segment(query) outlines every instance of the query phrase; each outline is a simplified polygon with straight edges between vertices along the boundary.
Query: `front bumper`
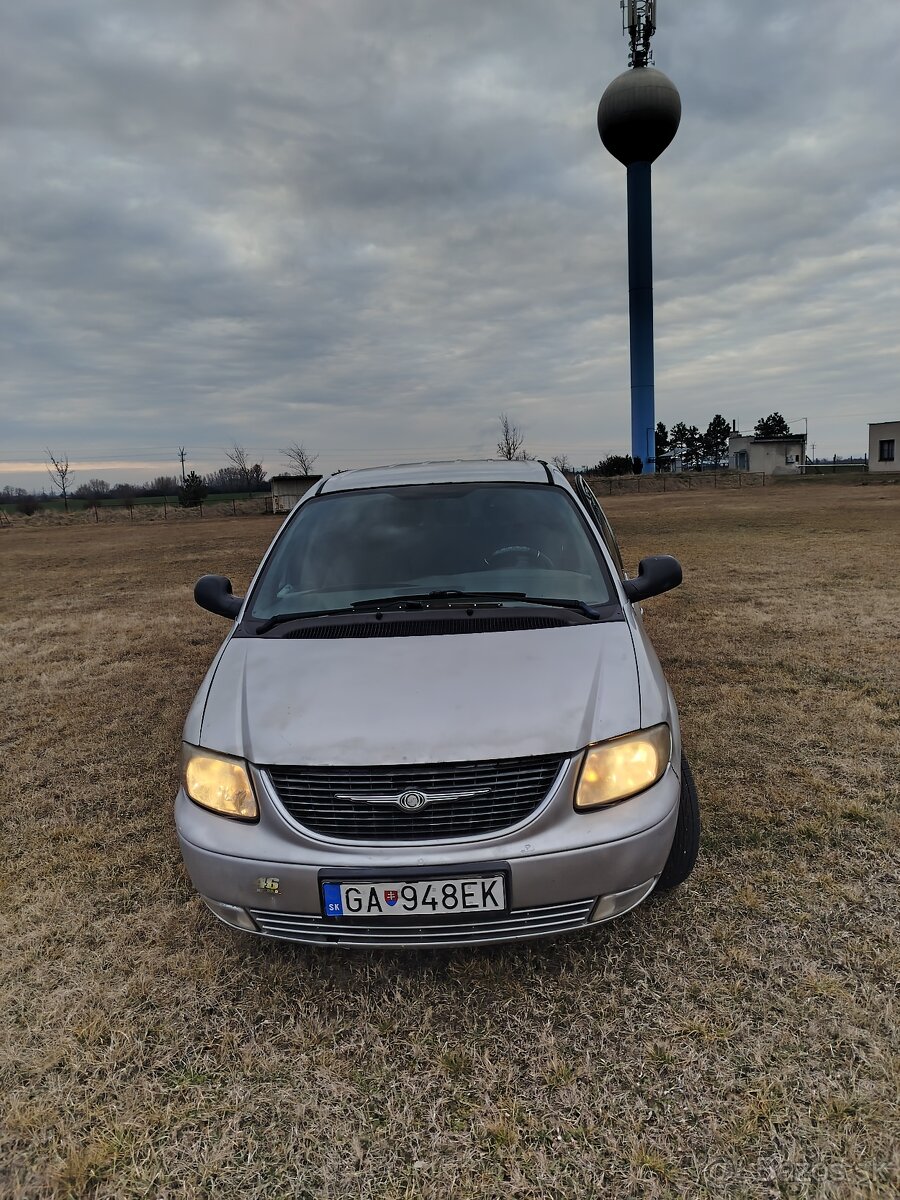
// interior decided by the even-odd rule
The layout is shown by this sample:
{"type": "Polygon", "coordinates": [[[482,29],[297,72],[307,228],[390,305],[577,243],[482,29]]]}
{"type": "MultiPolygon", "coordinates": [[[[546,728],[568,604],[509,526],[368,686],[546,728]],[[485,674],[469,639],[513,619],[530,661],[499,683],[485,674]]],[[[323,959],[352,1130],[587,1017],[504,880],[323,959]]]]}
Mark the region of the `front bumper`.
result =
{"type": "Polygon", "coordinates": [[[297,914],[256,909],[243,909],[202,897],[214,915],[230,927],[268,937],[316,945],[334,945],[353,948],[425,947],[432,948],[498,943],[554,936],[619,916],[637,906],[652,890],[656,882],[655,877],[636,888],[594,899],[510,911],[506,916],[465,922],[447,919],[428,923],[402,920],[373,922],[337,920],[313,914],[297,914]]]}
{"type": "Polygon", "coordinates": [[[541,810],[517,828],[494,836],[443,843],[372,845],[313,838],[287,819],[261,775],[254,775],[262,813],[258,825],[231,821],[197,807],[180,791],[176,803],[176,822],[184,860],[194,885],[216,916],[232,927],[266,936],[313,944],[353,946],[446,946],[499,942],[554,935],[615,917],[636,906],[650,893],[664,865],[674,837],[681,782],[671,767],[656,785],[631,800],[590,813],[575,813],[571,802],[577,763],[564,772],[541,810]],[[477,875],[480,864],[509,864],[509,912],[488,918],[372,921],[323,917],[319,875],[322,869],[371,870],[374,877],[402,878],[403,867],[440,876],[442,867],[468,866],[477,875]]]}

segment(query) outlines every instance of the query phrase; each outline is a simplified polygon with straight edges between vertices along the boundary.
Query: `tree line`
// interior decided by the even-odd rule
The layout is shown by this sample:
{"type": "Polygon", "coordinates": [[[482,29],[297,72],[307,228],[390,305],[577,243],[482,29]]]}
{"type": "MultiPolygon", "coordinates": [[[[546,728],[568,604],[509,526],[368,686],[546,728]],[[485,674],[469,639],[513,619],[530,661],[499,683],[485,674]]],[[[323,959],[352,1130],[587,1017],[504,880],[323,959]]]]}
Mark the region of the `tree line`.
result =
{"type": "MultiPolygon", "coordinates": [[[[657,472],[667,472],[677,469],[697,471],[728,467],[728,440],[733,431],[729,422],[720,414],[715,414],[704,432],[697,426],[678,421],[669,430],[663,422],[657,422],[655,433],[655,468],[657,472]]],[[[499,458],[526,460],[536,457],[526,450],[523,429],[502,412],[498,418],[501,432],[496,451],[499,458]]],[[[626,454],[613,454],[600,459],[595,465],[581,468],[585,473],[606,476],[622,476],[642,473],[643,459],[626,454]]],[[[791,435],[790,427],[781,414],[775,412],[756,421],[753,434],[758,437],[783,437],[791,435]]],[[[551,461],[563,471],[573,471],[568,455],[555,455],[551,461]]]]}
{"type": "MultiPolygon", "coordinates": [[[[657,422],[655,437],[656,471],[670,471],[677,463],[685,470],[719,469],[728,466],[728,441],[733,431],[728,421],[720,414],[715,414],[704,432],[697,426],[677,421],[669,431],[663,422],[657,422]]],[[[776,412],[759,419],[754,428],[754,437],[774,437],[791,436],[790,426],[780,413],[776,412]]]]}
{"type": "MultiPolygon", "coordinates": [[[[49,498],[44,490],[40,494],[6,486],[0,493],[3,501],[15,503],[18,511],[31,515],[42,501],[59,495],[68,513],[70,499],[84,502],[88,506],[110,501],[131,505],[138,497],[176,497],[183,506],[197,506],[209,495],[245,492],[250,498],[257,492],[271,490],[262,462],[252,462],[244,447],[237,443],[224,453],[228,464],[204,475],[184,470],[186,451],[181,446],[182,480],[172,475],[161,475],[142,484],[124,482],[112,484],[101,478],[93,478],[73,488],[72,471],[67,454],[55,454],[47,448],[47,469],[54,491],[49,498]]],[[[698,426],[676,421],[669,430],[661,420],[655,430],[655,471],[718,469],[728,465],[728,441],[733,429],[721,414],[716,414],[703,432],[698,426]]],[[[504,412],[499,415],[500,435],[496,449],[498,459],[527,460],[535,457],[526,450],[523,430],[504,412]]],[[[587,473],[614,476],[642,473],[643,461],[630,455],[613,454],[581,469],[587,473]]],[[[302,475],[311,474],[318,456],[302,442],[294,442],[278,451],[287,459],[288,469],[302,475]]],[[[790,437],[790,425],[780,413],[774,412],[758,420],[753,430],[756,437],[790,437]]],[[[561,470],[570,472],[574,470],[567,454],[556,454],[551,461],[561,470]]]]}
{"type": "MultiPolygon", "coordinates": [[[[93,478],[74,486],[73,471],[67,454],[47,450],[47,468],[52,490],[31,491],[7,485],[0,492],[0,501],[14,504],[18,512],[28,516],[39,510],[42,501],[60,498],[67,513],[71,502],[81,502],[86,508],[113,501],[128,506],[142,498],[176,498],[182,506],[197,506],[209,495],[244,493],[250,498],[256,493],[271,490],[266,471],[261,462],[253,462],[244,447],[236,443],[225,453],[226,465],[206,474],[185,470],[185,447],[178,448],[183,470],[181,481],[174,475],[160,475],[143,483],[124,482],[112,484],[101,478],[93,478]]],[[[294,442],[279,451],[287,460],[289,470],[305,475],[310,474],[319,456],[301,442],[294,442]]]]}

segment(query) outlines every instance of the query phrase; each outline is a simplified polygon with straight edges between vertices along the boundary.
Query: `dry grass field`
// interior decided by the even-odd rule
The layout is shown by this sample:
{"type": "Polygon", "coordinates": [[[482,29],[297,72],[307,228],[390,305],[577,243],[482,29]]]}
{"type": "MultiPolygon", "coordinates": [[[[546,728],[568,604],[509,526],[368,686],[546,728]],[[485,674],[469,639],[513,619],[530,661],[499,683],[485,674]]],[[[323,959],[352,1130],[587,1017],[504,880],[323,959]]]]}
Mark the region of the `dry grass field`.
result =
{"type": "Polygon", "coordinates": [[[622,921],[559,941],[444,953],[334,953],[243,937],[220,927],[195,898],[180,863],[171,816],[182,718],[226,625],[192,605],[192,582],[205,570],[229,573],[240,590],[276,527],[271,518],[0,529],[3,832],[4,836],[0,1194],[6,1198],[91,1197],[886,1197],[898,1193],[898,933],[900,729],[900,487],[812,487],[610,498],[605,504],[631,564],[642,554],[670,550],[684,561],[685,586],[647,605],[647,622],[678,698],[705,814],[701,858],[694,876],[667,901],[653,899],[622,921]]]}

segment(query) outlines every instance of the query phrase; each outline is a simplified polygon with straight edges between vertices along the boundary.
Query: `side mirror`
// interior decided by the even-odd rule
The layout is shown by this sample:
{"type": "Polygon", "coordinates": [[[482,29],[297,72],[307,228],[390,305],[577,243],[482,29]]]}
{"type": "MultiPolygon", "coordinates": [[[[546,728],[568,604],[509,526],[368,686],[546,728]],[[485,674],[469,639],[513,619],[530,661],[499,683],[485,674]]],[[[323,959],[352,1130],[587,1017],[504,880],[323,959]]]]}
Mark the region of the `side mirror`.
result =
{"type": "Polygon", "coordinates": [[[634,604],[677,587],[682,581],[683,575],[681,566],[677,559],[670,555],[657,555],[641,559],[638,576],[624,581],[624,588],[627,598],[634,604]]]}
{"type": "Polygon", "coordinates": [[[231,581],[225,577],[217,575],[204,575],[197,582],[194,589],[194,599],[199,606],[215,614],[233,619],[237,617],[244,599],[233,595],[231,581]]]}

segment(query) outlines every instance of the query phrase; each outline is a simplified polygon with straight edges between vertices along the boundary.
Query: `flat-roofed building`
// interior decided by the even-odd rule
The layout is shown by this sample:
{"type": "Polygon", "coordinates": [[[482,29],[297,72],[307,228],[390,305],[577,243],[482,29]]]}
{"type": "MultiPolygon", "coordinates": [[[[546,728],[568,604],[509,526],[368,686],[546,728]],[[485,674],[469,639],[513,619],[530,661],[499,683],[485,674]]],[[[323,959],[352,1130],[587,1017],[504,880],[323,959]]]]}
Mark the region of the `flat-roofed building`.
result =
{"type": "Polygon", "coordinates": [[[900,457],[897,452],[900,447],[900,420],[896,420],[869,424],[869,439],[868,468],[870,472],[889,472],[900,473],[900,457]]]}
{"type": "Polygon", "coordinates": [[[803,472],[806,458],[806,434],[795,434],[773,437],[763,437],[733,433],[729,438],[729,464],[734,470],[762,473],[769,475],[799,474],[803,472]]]}

